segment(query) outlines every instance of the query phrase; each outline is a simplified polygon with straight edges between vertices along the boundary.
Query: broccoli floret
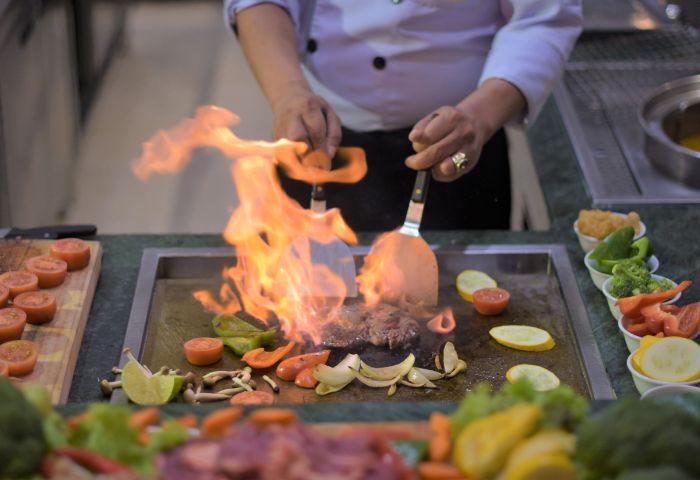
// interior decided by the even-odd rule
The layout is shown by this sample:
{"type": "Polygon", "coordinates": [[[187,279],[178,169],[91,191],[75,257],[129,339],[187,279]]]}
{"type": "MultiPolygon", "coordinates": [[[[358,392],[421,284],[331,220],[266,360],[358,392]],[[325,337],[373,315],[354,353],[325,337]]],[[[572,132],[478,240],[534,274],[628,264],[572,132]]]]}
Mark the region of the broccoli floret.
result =
{"type": "Polygon", "coordinates": [[[691,478],[700,478],[700,418],[687,410],[665,403],[627,398],[613,403],[581,425],[577,433],[577,446],[576,457],[586,480],[615,478],[627,471],[666,467],[674,467],[686,474],[691,478]]]}
{"type": "Polygon", "coordinates": [[[653,278],[645,264],[634,261],[624,261],[615,265],[612,270],[613,276],[609,290],[610,294],[618,298],[633,296],[643,293],[650,293],[659,290],[669,290],[673,285],[667,280],[659,281],[653,278]]]}
{"type": "Polygon", "coordinates": [[[41,413],[7,380],[0,377],[0,478],[7,478],[16,479],[29,477],[37,472],[47,449],[43,434],[41,413]]]}

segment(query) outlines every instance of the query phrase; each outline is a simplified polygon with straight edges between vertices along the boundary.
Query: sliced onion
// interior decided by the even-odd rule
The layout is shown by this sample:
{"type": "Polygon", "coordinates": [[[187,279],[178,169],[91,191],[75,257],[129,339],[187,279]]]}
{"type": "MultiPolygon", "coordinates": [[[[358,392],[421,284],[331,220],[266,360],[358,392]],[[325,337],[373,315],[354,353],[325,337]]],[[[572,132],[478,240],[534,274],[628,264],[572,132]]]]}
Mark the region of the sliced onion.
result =
{"type": "Polygon", "coordinates": [[[342,385],[336,386],[331,386],[327,384],[320,383],[316,386],[315,391],[318,395],[322,396],[342,390],[346,386],[351,382],[349,382],[342,385]]]}
{"type": "Polygon", "coordinates": [[[412,368],[409,372],[406,378],[409,383],[417,387],[436,388],[438,387],[416,369],[412,368]]]}
{"type": "Polygon", "coordinates": [[[377,380],[389,380],[394,378],[397,376],[402,377],[408,373],[415,363],[415,357],[411,352],[406,358],[406,359],[399,363],[391,366],[383,367],[372,367],[363,362],[360,362],[360,371],[365,377],[377,380]]]}
{"type": "Polygon", "coordinates": [[[360,382],[370,387],[375,388],[382,388],[389,387],[398,382],[401,378],[401,374],[391,379],[387,380],[379,380],[366,377],[358,372],[354,375],[360,382]]]}
{"type": "Polygon", "coordinates": [[[459,359],[456,366],[455,367],[450,373],[446,375],[447,378],[451,378],[464,371],[467,369],[467,364],[464,360],[460,359],[459,359]]]}
{"type": "Polygon", "coordinates": [[[397,383],[393,383],[389,388],[387,394],[388,396],[392,396],[396,393],[397,389],[397,383]]]}
{"type": "Polygon", "coordinates": [[[316,380],[323,384],[333,387],[343,387],[352,381],[355,377],[355,373],[359,370],[360,364],[360,357],[356,354],[348,354],[343,360],[334,367],[330,367],[322,364],[314,367],[313,375],[316,380]]]}
{"type": "Polygon", "coordinates": [[[452,342],[447,342],[443,349],[443,364],[445,373],[448,374],[452,372],[455,368],[459,359],[456,351],[454,346],[452,342]]]}
{"type": "Polygon", "coordinates": [[[445,375],[445,374],[433,370],[425,369],[417,367],[412,367],[419,372],[429,380],[433,381],[442,379],[445,375]]]}

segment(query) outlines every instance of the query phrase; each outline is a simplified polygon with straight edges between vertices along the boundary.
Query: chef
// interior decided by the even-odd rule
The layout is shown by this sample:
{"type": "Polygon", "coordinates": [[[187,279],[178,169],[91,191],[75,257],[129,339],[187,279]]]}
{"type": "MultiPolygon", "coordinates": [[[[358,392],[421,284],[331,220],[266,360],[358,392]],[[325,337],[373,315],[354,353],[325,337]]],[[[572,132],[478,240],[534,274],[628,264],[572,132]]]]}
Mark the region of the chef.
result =
{"type": "MultiPolygon", "coordinates": [[[[304,141],[314,149],[324,149],[332,157],[339,145],[364,147],[367,156],[368,174],[358,184],[325,186],[329,207],[339,207],[350,226],[358,230],[390,230],[402,224],[417,169],[431,169],[433,178],[424,213],[422,229],[508,229],[510,214],[510,178],[504,124],[525,125],[534,120],[559,76],[582,26],[580,0],[225,0],[225,19],[237,34],[244,53],[273,111],[273,137],[304,141]]],[[[309,202],[310,185],[282,177],[284,189],[305,206],[309,202]]]]}

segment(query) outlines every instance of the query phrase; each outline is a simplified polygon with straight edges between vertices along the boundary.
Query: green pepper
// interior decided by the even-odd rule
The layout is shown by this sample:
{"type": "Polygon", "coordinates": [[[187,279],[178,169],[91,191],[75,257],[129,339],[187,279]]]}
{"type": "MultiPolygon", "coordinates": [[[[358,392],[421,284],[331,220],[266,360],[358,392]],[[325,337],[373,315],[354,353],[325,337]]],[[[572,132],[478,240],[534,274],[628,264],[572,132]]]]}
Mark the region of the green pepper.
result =
{"type": "Polygon", "coordinates": [[[274,328],[260,332],[253,336],[249,334],[248,336],[230,337],[222,337],[220,338],[226,346],[230,348],[235,354],[241,356],[250,351],[271,344],[275,337],[277,330],[274,328]]]}
{"type": "Polygon", "coordinates": [[[212,325],[214,330],[219,337],[244,337],[255,336],[263,332],[263,330],[252,324],[245,321],[234,315],[226,315],[222,314],[216,316],[212,321],[212,325]]]}
{"type": "Polygon", "coordinates": [[[623,261],[635,263],[640,265],[644,264],[646,259],[651,253],[651,243],[648,237],[643,237],[631,244],[630,252],[630,256],[626,258],[611,260],[603,260],[598,262],[599,266],[599,270],[609,274],[613,273],[613,267],[623,261]]]}
{"type": "Polygon", "coordinates": [[[603,239],[596,247],[591,254],[590,258],[597,261],[622,259],[630,257],[630,251],[635,232],[632,226],[626,226],[612,233],[603,239]]]}

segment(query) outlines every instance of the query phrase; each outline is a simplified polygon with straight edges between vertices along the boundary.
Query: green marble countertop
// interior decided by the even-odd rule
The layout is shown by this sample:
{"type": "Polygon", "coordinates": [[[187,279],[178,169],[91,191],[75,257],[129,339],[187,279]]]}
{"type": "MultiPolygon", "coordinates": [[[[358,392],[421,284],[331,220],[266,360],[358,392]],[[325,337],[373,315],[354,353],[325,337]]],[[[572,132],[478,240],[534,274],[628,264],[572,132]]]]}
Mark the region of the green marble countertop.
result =
{"type": "MultiPolygon", "coordinates": [[[[556,107],[551,100],[528,133],[533,156],[552,221],[552,229],[546,232],[474,231],[444,232],[426,232],[425,237],[430,243],[459,245],[561,243],[566,246],[594,334],[610,379],[618,396],[637,393],[625,365],[628,351],[607,306],[604,296],[594,286],[583,264],[583,253],[578,244],[572,225],[580,208],[591,208],[591,200],[556,107]]],[[[118,235],[97,237],[104,249],[102,271],[82,343],[68,402],[84,402],[102,400],[96,379],[105,377],[118,362],[128,319],[143,249],[150,247],[210,247],[225,246],[225,242],[218,235],[118,235]]],[[[700,270],[700,242],[695,238],[700,232],[700,208],[693,206],[646,205],[636,207],[647,227],[661,265],[659,273],[674,279],[696,279],[700,270]]],[[[354,420],[423,418],[435,406],[428,402],[420,405],[393,404],[391,409],[374,409],[371,405],[326,407],[307,411],[301,415],[307,420],[336,420],[350,418],[354,420]]],[[[700,288],[695,284],[683,294],[683,303],[700,300],[700,288]]],[[[373,236],[360,234],[361,244],[371,243],[373,236]]],[[[626,212],[629,208],[608,205],[612,209],[626,212]]]]}

